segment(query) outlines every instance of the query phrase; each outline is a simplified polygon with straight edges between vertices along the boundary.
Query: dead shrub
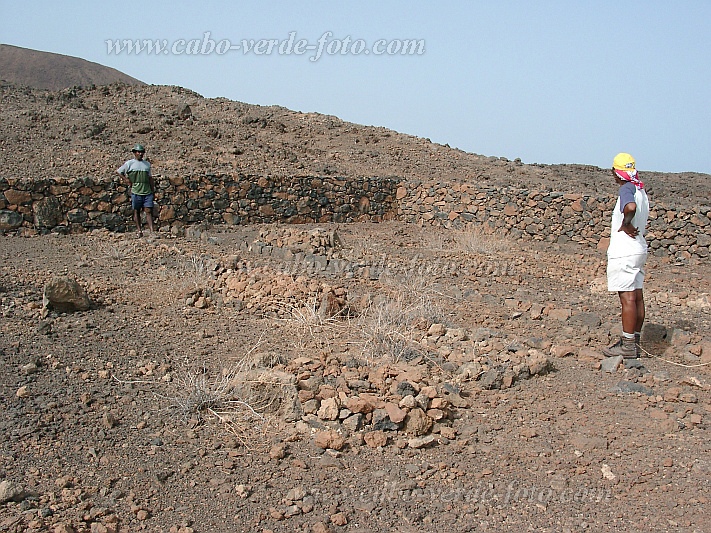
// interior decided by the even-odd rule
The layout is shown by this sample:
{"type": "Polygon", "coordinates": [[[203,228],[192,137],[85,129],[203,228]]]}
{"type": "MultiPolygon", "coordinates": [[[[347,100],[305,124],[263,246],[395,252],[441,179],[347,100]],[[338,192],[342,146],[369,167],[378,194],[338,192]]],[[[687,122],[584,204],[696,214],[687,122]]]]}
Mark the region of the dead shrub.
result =
{"type": "Polygon", "coordinates": [[[362,313],[358,320],[364,354],[370,359],[384,358],[394,362],[409,361],[423,354],[419,344],[415,341],[416,329],[413,322],[416,313],[412,313],[413,309],[408,309],[402,300],[380,299],[367,307],[362,313]]]}
{"type": "Polygon", "coordinates": [[[279,417],[289,421],[301,415],[293,411],[300,409],[292,375],[257,366],[260,358],[253,355],[254,349],[235,364],[213,375],[204,367],[200,369],[187,372],[173,381],[174,394],[161,397],[169,403],[168,409],[185,422],[205,423],[212,421],[218,422],[237,439],[240,444],[249,449],[262,449],[268,445],[269,436],[279,417]]]}

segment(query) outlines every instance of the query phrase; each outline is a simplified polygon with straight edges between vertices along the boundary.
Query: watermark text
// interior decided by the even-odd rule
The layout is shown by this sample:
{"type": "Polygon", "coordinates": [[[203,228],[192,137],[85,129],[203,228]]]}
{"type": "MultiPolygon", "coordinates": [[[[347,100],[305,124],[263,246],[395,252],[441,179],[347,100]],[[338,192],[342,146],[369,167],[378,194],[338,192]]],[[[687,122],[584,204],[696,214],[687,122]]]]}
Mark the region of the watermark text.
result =
{"type": "Polygon", "coordinates": [[[200,38],[168,40],[170,39],[122,38],[106,39],[107,55],[149,55],[159,56],[163,55],[192,56],[223,55],[230,53],[259,56],[279,55],[284,56],[307,56],[313,63],[325,56],[417,56],[425,54],[425,39],[377,39],[371,43],[364,39],[347,36],[338,39],[331,31],[326,31],[314,42],[304,38],[297,38],[297,31],[291,31],[285,39],[242,39],[235,41],[225,38],[219,39],[213,38],[211,32],[207,31],[200,38]]]}

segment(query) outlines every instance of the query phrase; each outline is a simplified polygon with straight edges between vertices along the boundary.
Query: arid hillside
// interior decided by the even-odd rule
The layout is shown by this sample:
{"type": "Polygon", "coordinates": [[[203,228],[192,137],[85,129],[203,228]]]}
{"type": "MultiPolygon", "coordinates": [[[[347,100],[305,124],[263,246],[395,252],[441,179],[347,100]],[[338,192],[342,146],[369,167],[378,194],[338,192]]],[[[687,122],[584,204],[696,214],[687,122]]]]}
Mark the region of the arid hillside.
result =
{"type": "Polygon", "coordinates": [[[129,84],[140,84],[144,83],[115,69],[79,58],[54,53],[39,51],[0,43],[0,79],[21,86],[25,86],[43,89],[58,90],[74,86],[103,85],[118,82],[129,84]]]}
{"type": "MultiPolygon", "coordinates": [[[[399,220],[345,223],[192,224],[175,232],[163,216],[152,235],[92,226],[81,232],[43,232],[27,227],[0,235],[0,532],[119,533],[146,531],[181,533],[563,532],[708,532],[711,519],[711,306],[707,229],[687,235],[688,228],[709,228],[709,175],[642,173],[653,194],[689,208],[659,211],[669,252],[649,254],[645,283],[646,321],[642,330],[639,359],[605,358],[600,349],[620,337],[619,297],[607,292],[605,252],[598,247],[592,214],[575,239],[537,241],[524,231],[576,225],[573,201],[559,212],[543,199],[575,192],[597,196],[615,192],[609,171],[594,167],[532,165],[469,153],[389,130],[347,123],[335,117],[204,97],[180,87],[115,84],[50,91],[0,83],[0,185],[8,178],[113,177],[136,141],[145,144],[156,173],[166,178],[226,173],[258,185],[277,177],[307,177],[309,196],[327,175],[358,185],[357,177],[397,177],[416,204],[444,206],[458,202],[467,181],[488,202],[469,224],[451,228],[399,220]],[[502,234],[480,223],[519,208],[531,221],[517,233],[502,234]],[[508,190],[501,185],[549,192],[531,194],[508,190]]],[[[0,213],[24,216],[40,204],[42,183],[15,180],[0,213]]],[[[609,216],[608,205],[594,198],[597,212],[609,216]]]]}
{"type": "MultiPolygon", "coordinates": [[[[32,177],[113,176],[115,170],[130,154],[130,147],[137,142],[145,144],[156,173],[166,177],[205,173],[239,173],[271,176],[308,175],[334,175],[342,177],[381,177],[394,176],[408,180],[465,181],[479,185],[507,185],[520,188],[595,193],[612,188],[608,171],[594,166],[529,164],[470,153],[383,128],[366,126],[345,122],[334,116],[296,112],[277,106],[264,107],[221,98],[209,99],[187,89],[171,86],[142,86],[117,84],[87,88],[76,87],[55,92],[38,89],[22,88],[9,84],[0,86],[0,161],[3,177],[32,177]]],[[[645,171],[643,175],[653,193],[674,198],[676,202],[709,202],[710,181],[705,174],[664,174],[645,171]]]]}

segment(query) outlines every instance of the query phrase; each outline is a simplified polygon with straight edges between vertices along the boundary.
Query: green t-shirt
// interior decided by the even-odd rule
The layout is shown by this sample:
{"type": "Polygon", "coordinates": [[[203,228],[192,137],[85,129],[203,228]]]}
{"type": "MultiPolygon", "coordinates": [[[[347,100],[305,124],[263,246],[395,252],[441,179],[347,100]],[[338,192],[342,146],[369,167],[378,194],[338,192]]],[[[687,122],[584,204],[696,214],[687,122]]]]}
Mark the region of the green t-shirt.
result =
{"type": "Polygon", "coordinates": [[[130,181],[133,185],[131,191],[133,194],[140,195],[147,195],[153,193],[150,183],[151,171],[151,166],[149,161],[133,159],[125,162],[118,170],[119,174],[127,175],[130,181]]]}

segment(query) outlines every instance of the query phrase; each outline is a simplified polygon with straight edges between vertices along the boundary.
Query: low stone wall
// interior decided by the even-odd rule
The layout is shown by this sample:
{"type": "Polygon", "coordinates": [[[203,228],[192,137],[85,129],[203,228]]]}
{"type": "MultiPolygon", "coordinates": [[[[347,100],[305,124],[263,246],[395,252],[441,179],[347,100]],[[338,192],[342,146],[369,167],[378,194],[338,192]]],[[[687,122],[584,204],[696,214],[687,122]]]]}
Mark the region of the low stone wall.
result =
{"type": "MultiPolygon", "coordinates": [[[[161,207],[160,221],[177,230],[187,225],[205,222],[212,224],[250,224],[280,221],[286,223],[380,221],[393,216],[395,191],[399,181],[381,178],[350,180],[328,177],[296,177],[278,180],[255,176],[207,175],[184,178],[156,179],[157,200],[161,207]]],[[[96,179],[87,177],[69,180],[55,179],[40,180],[0,178],[0,230],[31,228],[40,232],[79,232],[101,227],[123,232],[132,227],[132,214],[127,187],[118,179],[96,179]]]]}
{"type": "MultiPolygon", "coordinates": [[[[398,204],[397,219],[413,223],[452,226],[475,223],[524,241],[536,240],[561,243],[576,242],[606,249],[610,234],[610,218],[617,196],[610,194],[568,194],[551,191],[540,191],[493,187],[478,187],[467,184],[436,182],[423,183],[410,182],[401,184],[396,193],[398,204]]],[[[670,255],[677,259],[708,258],[711,244],[711,206],[705,205],[683,208],[657,201],[652,196],[647,238],[652,254],[663,256],[670,255]]]]}
{"type": "MultiPolygon", "coordinates": [[[[573,242],[605,249],[610,230],[609,218],[616,199],[612,194],[574,194],[495,187],[479,187],[466,183],[404,181],[393,178],[368,178],[349,180],[333,177],[296,177],[281,179],[242,175],[207,175],[182,178],[157,178],[158,198],[161,208],[160,223],[178,233],[184,226],[198,223],[229,224],[380,221],[394,219],[425,225],[452,227],[476,224],[523,241],[573,242]]],[[[41,180],[0,178],[0,231],[39,232],[81,232],[96,228],[124,231],[132,229],[132,214],[125,185],[118,179],[97,179],[88,177],[69,180],[55,179],[41,180]]],[[[711,206],[679,207],[651,198],[652,208],[647,236],[652,253],[681,260],[692,258],[708,259],[711,242],[711,206]]]]}

